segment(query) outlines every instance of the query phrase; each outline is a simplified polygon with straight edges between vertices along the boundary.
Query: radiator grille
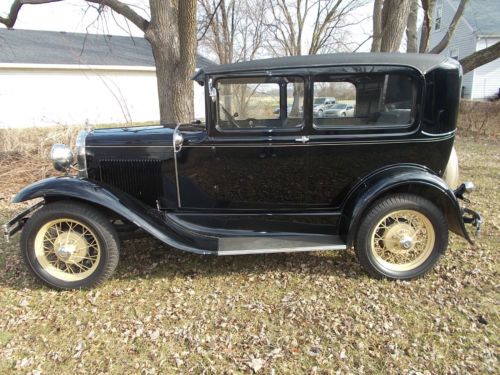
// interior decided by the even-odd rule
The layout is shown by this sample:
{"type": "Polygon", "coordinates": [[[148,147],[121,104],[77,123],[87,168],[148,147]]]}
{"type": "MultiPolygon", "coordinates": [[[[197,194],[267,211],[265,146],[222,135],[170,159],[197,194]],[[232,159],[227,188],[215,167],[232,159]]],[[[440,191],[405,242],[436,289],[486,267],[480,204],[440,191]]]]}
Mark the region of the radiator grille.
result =
{"type": "Polygon", "coordinates": [[[154,206],[156,201],[162,196],[162,160],[127,160],[117,159],[107,160],[105,159],[100,161],[100,176],[102,181],[130,194],[147,204],[154,206]]]}

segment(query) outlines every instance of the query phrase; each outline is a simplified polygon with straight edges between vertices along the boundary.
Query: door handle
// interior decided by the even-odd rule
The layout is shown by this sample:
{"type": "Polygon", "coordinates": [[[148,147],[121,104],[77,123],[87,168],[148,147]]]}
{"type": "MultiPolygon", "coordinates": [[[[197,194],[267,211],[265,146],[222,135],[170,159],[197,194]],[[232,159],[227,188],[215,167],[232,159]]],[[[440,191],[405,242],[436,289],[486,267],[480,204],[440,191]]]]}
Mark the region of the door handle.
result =
{"type": "Polygon", "coordinates": [[[308,142],[309,141],[309,137],[307,136],[303,136],[299,138],[296,138],[295,140],[296,142],[300,142],[304,144],[308,142]]]}

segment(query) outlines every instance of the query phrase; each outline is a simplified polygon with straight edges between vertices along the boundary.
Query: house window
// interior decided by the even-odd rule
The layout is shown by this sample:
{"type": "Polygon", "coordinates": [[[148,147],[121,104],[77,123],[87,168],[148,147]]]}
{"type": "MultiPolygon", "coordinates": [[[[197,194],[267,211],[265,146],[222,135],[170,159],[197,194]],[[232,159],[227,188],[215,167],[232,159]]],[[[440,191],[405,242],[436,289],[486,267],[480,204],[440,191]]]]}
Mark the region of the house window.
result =
{"type": "Polygon", "coordinates": [[[454,59],[457,60],[459,60],[459,48],[457,47],[451,47],[449,51],[449,56],[454,59]]]}
{"type": "Polygon", "coordinates": [[[291,76],[287,77],[256,77],[221,79],[217,81],[218,99],[218,117],[217,126],[219,131],[266,130],[298,130],[302,128],[303,118],[304,83],[303,78],[291,76]]]}
{"type": "Polygon", "coordinates": [[[335,104],[326,105],[322,104],[314,105],[313,112],[314,127],[318,129],[342,126],[398,126],[409,125],[413,120],[415,107],[416,87],[413,78],[404,74],[390,73],[391,74],[365,75],[356,75],[340,77],[333,75],[322,75],[314,77],[314,104],[319,99],[326,98],[335,100],[335,104]]]}
{"type": "Polygon", "coordinates": [[[440,4],[436,6],[436,10],[435,25],[435,31],[439,31],[441,28],[442,18],[443,8],[444,7],[440,4]]]}

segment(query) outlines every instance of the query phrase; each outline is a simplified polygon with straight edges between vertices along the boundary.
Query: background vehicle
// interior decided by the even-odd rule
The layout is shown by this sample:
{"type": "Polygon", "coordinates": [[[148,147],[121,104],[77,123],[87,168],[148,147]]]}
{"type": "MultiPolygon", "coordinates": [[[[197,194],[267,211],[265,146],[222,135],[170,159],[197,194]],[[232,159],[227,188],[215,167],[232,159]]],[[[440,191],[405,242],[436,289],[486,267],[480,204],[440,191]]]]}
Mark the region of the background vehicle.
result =
{"type": "MultiPolygon", "coordinates": [[[[281,58],[210,67],[197,73],[193,79],[205,86],[207,124],[178,124],[84,131],[78,136],[75,157],[79,175],[46,179],[25,187],[14,199],[15,203],[43,197],[41,202],[9,221],[4,229],[7,238],[22,229],[21,248],[26,264],[43,283],[55,288],[66,289],[96,286],[111,275],[118,262],[119,244],[116,222],[139,228],[174,248],[205,255],[229,255],[343,249],[354,247],[361,265],[373,276],[394,279],[412,279],[427,273],[446,250],[450,230],[472,241],[464,225],[470,222],[478,231],[482,222],[478,213],[460,206],[458,200],[473,188],[470,182],[453,189],[442,179],[453,149],[462,72],[457,62],[442,56],[419,54],[361,54],[357,53],[281,58]],[[326,88],[331,91],[337,89],[352,100],[356,109],[351,117],[315,117],[315,94],[326,88]]],[[[51,156],[56,169],[69,173],[74,163],[73,154],[65,145],[54,145],[51,156]]]]}
{"type": "Polygon", "coordinates": [[[354,115],[354,107],[351,105],[346,104],[342,103],[338,103],[324,110],[323,115],[325,117],[353,117],[354,115]]]}
{"type": "Polygon", "coordinates": [[[314,100],[313,112],[319,116],[321,117],[324,111],[329,108],[336,104],[336,99],[333,97],[315,97],[314,100]]]}

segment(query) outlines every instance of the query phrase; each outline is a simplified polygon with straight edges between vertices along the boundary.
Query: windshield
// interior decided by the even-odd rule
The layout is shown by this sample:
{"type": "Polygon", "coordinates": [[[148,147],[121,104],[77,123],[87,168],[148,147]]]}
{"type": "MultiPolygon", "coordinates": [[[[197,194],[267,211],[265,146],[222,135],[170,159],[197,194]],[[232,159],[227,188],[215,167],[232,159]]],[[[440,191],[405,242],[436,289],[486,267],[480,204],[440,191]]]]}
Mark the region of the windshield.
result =
{"type": "Polygon", "coordinates": [[[324,103],[326,99],[327,98],[315,98],[314,101],[314,105],[320,105],[324,103]]]}
{"type": "Polygon", "coordinates": [[[345,104],[337,104],[332,108],[335,109],[344,109],[348,106],[345,104]]]}

